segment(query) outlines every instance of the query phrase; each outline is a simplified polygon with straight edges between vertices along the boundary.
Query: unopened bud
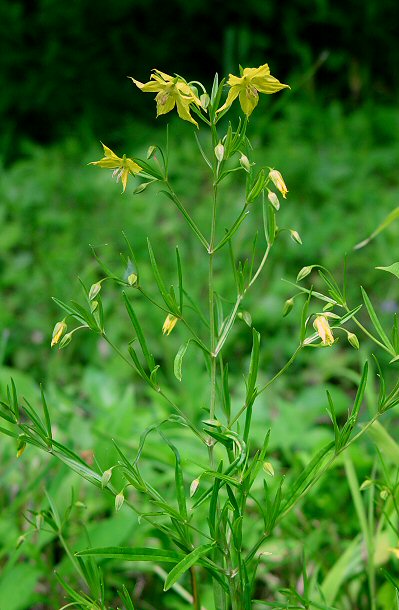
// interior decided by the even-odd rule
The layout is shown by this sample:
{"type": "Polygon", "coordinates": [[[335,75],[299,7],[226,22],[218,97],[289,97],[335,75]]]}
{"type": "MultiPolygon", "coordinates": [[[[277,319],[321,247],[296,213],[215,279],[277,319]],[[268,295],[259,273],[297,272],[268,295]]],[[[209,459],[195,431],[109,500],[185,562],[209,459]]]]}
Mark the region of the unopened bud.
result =
{"type": "Polygon", "coordinates": [[[25,450],[26,446],[25,435],[21,435],[18,440],[16,457],[19,458],[20,458],[25,450]]]}
{"type": "Polygon", "coordinates": [[[285,317],[290,313],[292,309],[294,304],[294,299],[292,298],[290,298],[285,301],[283,309],[283,317],[285,317]]]}
{"type": "Polygon", "coordinates": [[[156,180],[152,180],[150,181],[141,183],[133,190],[134,194],[138,194],[142,192],[156,180]]]}
{"type": "Polygon", "coordinates": [[[366,479],[361,485],[359,489],[361,490],[359,491],[364,491],[369,488],[373,485],[373,481],[370,479],[366,479]]]}
{"type": "Polygon", "coordinates": [[[219,163],[220,162],[223,160],[225,150],[223,145],[220,141],[216,146],[214,150],[215,156],[219,163]]]}
{"type": "Polygon", "coordinates": [[[112,468],[110,468],[103,472],[101,479],[101,484],[102,488],[105,488],[108,484],[111,478],[112,474],[112,468]]]}
{"type": "Polygon", "coordinates": [[[249,172],[251,166],[248,158],[246,155],[242,154],[239,160],[241,166],[242,166],[245,171],[249,172]]]}
{"type": "Polygon", "coordinates": [[[200,482],[198,478],[193,480],[190,486],[190,497],[193,497],[197,490],[200,482]]]}
{"type": "Polygon", "coordinates": [[[121,490],[115,497],[115,510],[118,511],[120,510],[123,505],[125,498],[123,493],[121,490]]]}
{"type": "Polygon", "coordinates": [[[274,477],[274,469],[271,463],[269,462],[264,462],[263,465],[263,469],[267,475],[274,477]]]}
{"type": "Polygon", "coordinates": [[[242,311],[237,314],[237,318],[238,318],[242,320],[250,327],[252,326],[252,319],[251,314],[247,311],[242,311]]]}
{"type": "Polygon", "coordinates": [[[59,343],[60,340],[66,331],[67,330],[67,326],[64,320],[63,321],[57,322],[55,326],[52,334],[51,347],[59,343]]]}
{"type": "Polygon", "coordinates": [[[280,204],[279,200],[277,196],[274,192],[270,191],[268,193],[268,198],[270,202],[276,210],[277,212],[280,208],[280,204]]]}
{"type": "Polygon", "coordinates": [[[359,343],[358,337],[353,333],[349,332],[347,336],[348,340],[348,341],[355,349],[359,349],[360,346],[359,343]]]}
{"type": "Polygon", "coordinates": [[[99,281],[91,286],[88,297],[90,301],[94,300],[96,296],[97,296],[101,289],[101,284],[99,281]]]}
{"type": "Polygon", "coordinates": [[[59,349],[62,349],[66,347],[71,342],[72,338],[72,332],[70,332],[63,337],[59,345],[59,349]]]}
{"type": "Polygon", "coordinates": [[[293,240],[294,241],[300,245],[302,245],[302,241],[300,236],[298,232],[295,230],[290,229],[290,233],[291,237],[293,240]]]}
{"type": "Polygon", "coordinates": [[[206,110],[208,107],[210,102],[210,98],[208,94],[207,93],[203,93],[200,97],[201,106],[206,110]]]}
{"type": "Polygon", "coordinates": [[[306,277],[311,273],[313,267],[311,266],[304,266],[299,272],[296,279],[297,281],[298,282],[305,278],[306,277]]]}
{"type": "Polygon", "coordinates": [[[138,278],[136,273],[133,273],[128,276],[127,281],[130,286],[134,286],[137,282],[137,280],[138,278]]]}
{"type": "Polygon", "coordinates": [[[153,156],[156,151],[156,149],[157,147],[153,145],[150,145],[147,151],[147,159],[149,159],[153,156]]]}

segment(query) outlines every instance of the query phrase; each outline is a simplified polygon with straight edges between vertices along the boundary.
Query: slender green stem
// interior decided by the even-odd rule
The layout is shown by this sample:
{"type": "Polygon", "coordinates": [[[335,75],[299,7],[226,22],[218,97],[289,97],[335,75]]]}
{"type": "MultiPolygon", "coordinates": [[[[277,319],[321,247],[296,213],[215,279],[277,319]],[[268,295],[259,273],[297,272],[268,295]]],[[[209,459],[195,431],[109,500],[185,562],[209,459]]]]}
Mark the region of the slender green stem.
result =
{"type": "Polygon", "coordinates": [[[269,255],[271,249],[271,245],[269,244],[266,249],[265,253],[260,264],[254,275],[247,286],[244,290],[243,293],[238,295],[235,304],[231,313],[223,329],[223,331],[215,348],[214,353],[216,357],[221,350],[228,336],[235,321],[238,311],[240,305],[244,297],[250,288],[251,288],[258,278],[266,262],[269,255]]]}
{"type": "Polygon", "coordinates": [[[367,551],[367,568],[371,607],[370,610],[375,610],[375,577],[374,554],[374,545],[371,525],[368,521],[360,490],[359,489],[359,485],[354,466],[348,452],[346,452],[344,458],[345,469],[350,490],[365,542],[367,551]]]}

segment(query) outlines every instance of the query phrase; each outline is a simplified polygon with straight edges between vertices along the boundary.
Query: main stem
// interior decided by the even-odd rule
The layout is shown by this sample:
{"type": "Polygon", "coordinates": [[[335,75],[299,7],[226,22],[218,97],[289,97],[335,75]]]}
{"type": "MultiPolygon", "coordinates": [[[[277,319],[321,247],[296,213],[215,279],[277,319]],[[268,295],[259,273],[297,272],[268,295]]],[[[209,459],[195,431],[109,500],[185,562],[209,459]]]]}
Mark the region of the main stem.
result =
{"type": "MultiPolygon", "coordinates": [[[[210,380],[210,401],[209,416],[212,421],[215,417],[216,391],[216,382],[217,362],[215,353],[216,341],[215,316],[214,278],[214,250],[216,234],[217,195],[217,191],[218,163],[214,157],[213,168],[213,187],[212,208],[211,227],[209,243],[209,269],[208,273],[209,307],[211,365],[210,380]]],[[[218,139],[215,125],[211,125],[212,135],[212,140],[213,150],[216,147],[218,139]]],[[[212,447],[211,445],[211,463],[213,462],[212,447]]]]}

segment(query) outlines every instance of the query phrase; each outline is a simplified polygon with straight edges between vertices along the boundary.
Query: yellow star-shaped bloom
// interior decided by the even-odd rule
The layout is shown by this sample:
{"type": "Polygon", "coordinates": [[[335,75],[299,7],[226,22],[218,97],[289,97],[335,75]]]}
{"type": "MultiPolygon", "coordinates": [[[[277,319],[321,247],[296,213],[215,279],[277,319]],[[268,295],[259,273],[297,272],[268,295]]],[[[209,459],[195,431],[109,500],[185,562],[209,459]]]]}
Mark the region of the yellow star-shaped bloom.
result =
{"type": "Polygon", "coordinates": [[[117,181],[121,180],[123,187],[123,192],[125,192],[129,175],[130,174],[135,175],[139,173],[142,169],[136,162],[124,155],[123,158],[118,157],[112,150],[103,144],[102,144],[104,151],[104,156],[101,160],[89,163],[100,167],[114,170],[113,175],[117,181]]]}
{"type": "Polygon", "coordinates": [[[129,76],[139,89],[145,92],[157,92],[155,99],[157,104],[157,116],[168,113],[176,106],[178,114],[181,118],[194,124],[198,127],[198,123],[193,118],[190,113],[190,105],[193,104],[201,108],[201,103],[188,84],[179,76],[174,77],[158,70],[154,70],[150,81],[146,83],[142,83],[129,76]]]}
{"type": "Polygon", "coordinates": [[[259,97],[258,93],[272,94],[279,91],[284,88],[289,88],[289,85],[283,84],[274,77],[270,75],[270,70],[268,64],[264,64],[258,68],[244,68],[241,78],[230,74],[227,83],[230,87],[225,104],[216,112],[220,112],[230,107],[234,100],[238,97],[243,112],[249,117],[258,103],[259,97]]]}

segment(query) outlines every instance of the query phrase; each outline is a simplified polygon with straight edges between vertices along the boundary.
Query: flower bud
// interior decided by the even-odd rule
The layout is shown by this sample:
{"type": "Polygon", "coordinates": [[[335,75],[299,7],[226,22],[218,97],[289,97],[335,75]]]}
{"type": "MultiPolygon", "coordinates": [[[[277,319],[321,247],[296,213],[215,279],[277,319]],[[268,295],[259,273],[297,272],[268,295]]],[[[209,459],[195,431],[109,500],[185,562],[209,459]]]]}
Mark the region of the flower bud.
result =
{"type": "Polygon", "coordinates": [[[294,304],[294,299],[292,298],[290,298],[285,301],[283,309],[283,317],[285,317],[290,313],[292,309],[294,304]]]}
{"type": "Polygon", "coordinates": [[[118,511],[120,510],[123,505],[125,498],[123,492],[124,491],[120,491],[115,497],[115,510],[118,511]]]}
{"type": "Polygon", "coordinates": [[[51,347],[59,343],[60,340],[64,334],[67,329],[67,326],[64,320],[63,321],[57,322],[55,326],[52,334],[51,347]]]}
{"type": "Polygon", "coordinates": [[[225,150],[223,145],[220,141],[216,146],[214,150],[215,156],[219,163],[223,160],[225,150]]]}
{"type": "Polygon", "coordinates": [[[59,349],[62,349],[66,347],[71,342],[72,338],[72,332],[70,332],[63,337],[59,345],[59,349]]]}
{"type": "Polygon", "coordinates": [[[207,93],[203,93],[200,97],[201,106],[206,110],[208,107],[210,102],[210,98],[208,94],[207,93]]]}
{"type": "Polygon", "coordinates": [[[149,159],[153,156],[156,151],[157,147],[153,145],[150,145],[147,151],[147,159],[149,159]]]}
{"type": "Polygon", "coordinates": [[[269,173],[269,177],[272,181],[276,187],[281,193],[283,196],[283,198],[286,198],[286,194],[288,193],[288,190],[281,174],[278,170],[272,169],[269,173]]]}
{"type": "Polygon", "coordinates": [[[101,484],[102,488],[105,488],[108,484],[111,478],[112,474],[112,468],[110,468],[103,472],[101,479],[101,484]]]}
{"type": "Polygon", "coordinates": [[[280,208],[280,203],[278,198],[277,195],[273,192],[269,190],[268,193],[268,198],[270,202],[276,210],[277,212],[280,208]]]}
{"type": "Polygon", "coordinates": [[[17,450],[16,457],[19,458],[21,457],[26,447],[25,436],[26,435],[20,435],[17,445],[17,450]]]}
{"type": "Polygon", "coordinates": [[[294,241],[300,245],[302,245],[302,241],[300,236],[298,232],[295,230],[290,229],[290,233],[291,237],[293,240],[294,241]]]}
{"type": "Polygon", "coordinates": [[[101,284],[102,283],[99,282],[95,283],[91,286],[88,297],[91,302],[97,296],[101,289],[101,284]]]}
{"type": "Polygon", "coordinates": [[[190,497],[193,497],[197,490],[199,486],[200,480],[199,482],[199,478],[193,480],[190,486],[190,497]]]}
{"type": "Polygon", "coordinates": [[[369,488],[373,485],[373,481],[370,479],[365,479],[361,485],[359,489],[361,490],[359,491],[363,491],[369,488]]]}
{"type": "Polygon", "coordinates": [[[242,311],[237,314],[237,318],[238,318],[244,321],[247,325],[247,326],[252,327],[252,319],[251,314],[247,311],[242,311]]]}
{"type": "Polygon", "coordinates": [[[297,282],[301,281],[303,279],[308,276],[311,272],[313,267],[311,266],[304,266],[299,272],[296,279],[297,282]]]}
{"type": "Polygon", "coordinates": [[[267,475],[274,477],[274,469],[271,463],[269,462],[264,462],[263,465],[263,469],[267,475]]]}
{"type": "Polygon", "coordinates": [[[136,273],[132,273],[128,276],[127,281],[130,286],[133,286],[137,284],[138,277],[136,273]]]}
{"type": "Polygon", "coordinates": [[[242,154],[239,160],[241,166],[242,166],[245,171],[249,172],[251,166],[248,158],[246,155],[242,154]]]}
{"type": "Polygon", "coordinates": [[[359,343],[358,337],[353,333],[349,332],[347,336],[348,340],[348,341],[355,349],[359,349],[360,346],[359,343]]]}

